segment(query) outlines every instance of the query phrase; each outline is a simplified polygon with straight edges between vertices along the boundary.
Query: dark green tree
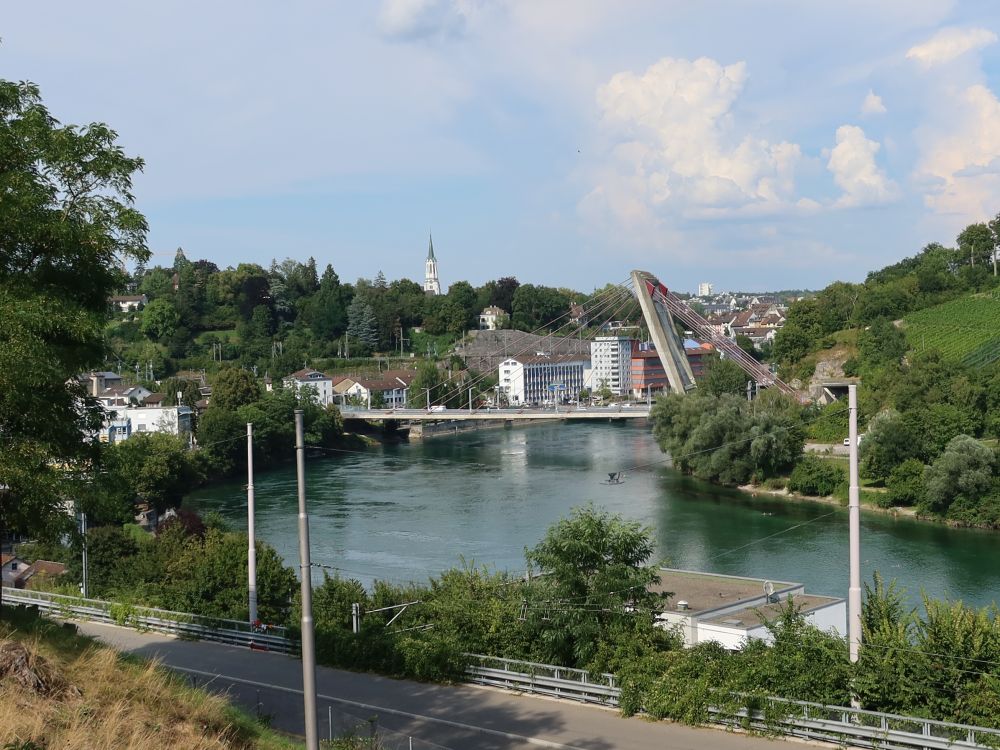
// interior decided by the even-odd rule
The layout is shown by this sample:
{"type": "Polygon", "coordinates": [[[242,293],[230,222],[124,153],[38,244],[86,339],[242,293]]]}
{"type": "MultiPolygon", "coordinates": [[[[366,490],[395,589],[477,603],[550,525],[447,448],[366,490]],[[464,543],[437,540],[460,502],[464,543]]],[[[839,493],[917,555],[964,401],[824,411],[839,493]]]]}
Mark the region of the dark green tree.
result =
{"type": "Polygon", "coordinates": [[[651,625],[653,609],[661,599],[647,588],[660,580],[656,566],[652,564],[653,544],[651,530],[589,506],[574,510],[571,515],[550,527],[542,541],[526,553],[529,563],[547,574],[538,581],[529,604],[531,625],[538,626],[538,657],[549,663],[588,665],[606,640],[626,640],[638,627],[651,625]]]}
{"type": "Polygon", "coordinates": [[[210,403],[214,407],[230,410],[234,410],[242,406],[253,402],[260,398],[261,392],[260,386],[252,373],[242,369],[228,367],[219,372],[213,383],[210,403]]]}
{"type": "Polygon", "coordinates": [[[97,448],[82,437],[101,423],[100,411],[71,378],[85,370],[101,366],[105,349],[103,333],[108,311],[107,299],[125,284],[122,259],[146,259],[146,220],[133,207],[132,176],[143,167],[143,160],[127,156],[117,141],[117,134],[105,125],[62,126],[46,109],[34,84],[0,81],[0,370],[0,483],[5,494],[0,504],[0,527],[3,531],[35,535],[72,521],[63,510],[64,499],[74,496],[77,483],[88,479],[98,458],[97,448]]]}

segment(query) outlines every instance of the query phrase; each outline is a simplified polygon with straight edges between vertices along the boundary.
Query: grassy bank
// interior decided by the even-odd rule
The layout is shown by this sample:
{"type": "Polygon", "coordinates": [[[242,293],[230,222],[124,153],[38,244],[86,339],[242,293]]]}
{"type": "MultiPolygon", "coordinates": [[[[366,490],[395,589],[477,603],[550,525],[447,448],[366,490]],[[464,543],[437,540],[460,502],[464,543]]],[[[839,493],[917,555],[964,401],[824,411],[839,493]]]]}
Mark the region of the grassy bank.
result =
{"type": "Polygon", "coordinates": [[[181,679],[150,662],[129,659],[62,626],[42,619],[23,608],[4,607],[0,624],[0,739],[17,750],[112,748],[116,750],[147,750],[164,746],[197,750],[291,750],[302,745],[270,730],[228,702],[225,698],[192,688],[181,679]]]}

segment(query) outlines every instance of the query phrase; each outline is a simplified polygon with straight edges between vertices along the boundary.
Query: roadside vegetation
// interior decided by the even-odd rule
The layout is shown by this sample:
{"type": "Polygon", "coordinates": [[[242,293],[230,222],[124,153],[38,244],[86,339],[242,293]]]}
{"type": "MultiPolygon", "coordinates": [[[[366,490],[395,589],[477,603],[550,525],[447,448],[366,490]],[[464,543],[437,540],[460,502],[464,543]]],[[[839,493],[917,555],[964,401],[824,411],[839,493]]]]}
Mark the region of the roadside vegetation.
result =
{"type": "Polygon", "coordinates": [[[118,750],[145,750],[158,747],[189,748],[193,750],[291,750],[301,745],[275,732],[229,703],[225,698],[189,687],[185,681],[152,663],[129,659],[21,608],[5,608],[0,623],[0,738],[15,750],[114,748],[118,750]]]}
{"type": "MultiPolygon", "coordinates": [[[[963,604],[923,599],[921,608],[910,608],[903,593],[877,576],[866,589],[863,613],[864,641],[859,665],[850,665],[845,639],[808,625],[792,599],[769,626],[774,642],[752,641],[739,653],[708,643],[686,650],[679,635],[656,626],[655,614],[670,603],[672,595],[652,594],[647,587],[658,580],[651,530],[588,505],[553,525],[525,558],[534,575],[526,579],[469,564],[448,570],[420,585],[376,581],[369,589],[354,579],[329,574],[313,591],[313,608],[319,664],[428,681],[461,681],[472,653],[613,673],[623,688],[621,710],[696,723],[707,720],[709,706],[733,712],[771,696],[848,706],[854,691],[866,708],[1000,728],[1000,611],[993,607],[977,611],[963,604]],[[353,632],[352,609],[360,605],[359,633],[353,632]]],[[[246,536],[221,530],[211,518],[202,528],[193,517],[172,523],[155,538],[137,543],[115,529],[98,529],[89,537],[93,584],[100,595],[220,617],[246,619],[246,536]]],[[[258,589],[262,616],[296,634],[299,620],[298,588],[294,575],[266,545],[258,548],[258,589]]]]}

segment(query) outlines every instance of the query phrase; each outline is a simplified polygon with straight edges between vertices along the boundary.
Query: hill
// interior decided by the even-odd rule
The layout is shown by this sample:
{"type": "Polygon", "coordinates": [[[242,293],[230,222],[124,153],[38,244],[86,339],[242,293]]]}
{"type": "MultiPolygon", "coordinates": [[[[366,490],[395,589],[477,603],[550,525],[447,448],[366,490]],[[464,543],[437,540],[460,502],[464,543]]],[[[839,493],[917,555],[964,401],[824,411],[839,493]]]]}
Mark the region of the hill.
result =
{"type": "Polygon", "coordinates": [[[938,350],[946,361],[964,364],[971,367],[980,367],[1000,359],[1000,289],[989,292],[973,294],[941,304],[910,313],[903,318],[903,326],[909,346],[915,351],[938,350]]]}

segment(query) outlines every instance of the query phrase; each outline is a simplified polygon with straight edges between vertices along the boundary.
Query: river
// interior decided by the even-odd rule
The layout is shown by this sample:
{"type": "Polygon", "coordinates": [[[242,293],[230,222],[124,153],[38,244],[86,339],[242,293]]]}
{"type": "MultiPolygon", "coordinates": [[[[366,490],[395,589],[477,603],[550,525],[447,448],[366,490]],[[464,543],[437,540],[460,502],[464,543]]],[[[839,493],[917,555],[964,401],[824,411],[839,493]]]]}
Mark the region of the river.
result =
{"type": "MultiPolygon", "coordinates": [[[[634,424],[575,423],[488,430],[307,460],[306,480],[313,560],[369,584],[376,578],[396,582],[421,581],[462,561],[523,572],[525,547],[535,545],[550,524],[587,502],[652,527],[659,559],[674,567],[805,583],[808,593],[846,596],[848,585],[848,520],[846,508],[748,495],[691,479],[669,469],[647,427],[634,424]],[[603,484],[608,472],[624,470],[626,482],[615,487],[603,484]]],[[[1000,590],[1000,538],[995,533],[951,528],[886,515],[862,512],[862,577],[869,582],[875,569],[905,587],[915,604],[922,590],[932,597],[957,598],[979,606],[993,603],[1000,590]]],[[[293,465],[256,475],[257,536],[274,546],[290,566],[298,563],[295,470],[293,465]]],[[[242,482],[214,484],[191,495],[185,505],[200,511],[217,511],[235,527],[246,524],[246,498],[242,482]]]]}

